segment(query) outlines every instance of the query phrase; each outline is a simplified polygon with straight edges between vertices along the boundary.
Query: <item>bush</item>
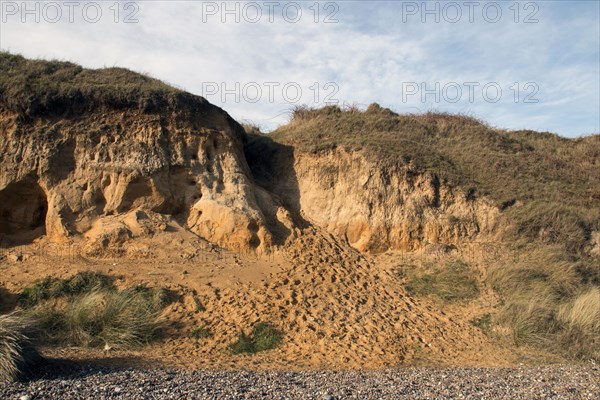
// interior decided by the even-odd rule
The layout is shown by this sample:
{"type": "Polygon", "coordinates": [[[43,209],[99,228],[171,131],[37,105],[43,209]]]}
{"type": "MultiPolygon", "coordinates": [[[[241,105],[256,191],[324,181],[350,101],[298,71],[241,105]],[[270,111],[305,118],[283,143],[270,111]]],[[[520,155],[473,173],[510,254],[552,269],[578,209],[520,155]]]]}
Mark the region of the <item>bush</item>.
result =
{"type": "Polygon", "coordinates": [[[248,353],[253,354],[259,352],[276,348],[281,344],[283,337],[281,332],[270,324],[266,322],[258,322],[253,326],[251,336],[246,335],[243,331],[239,333],[238,340],[230,345],[230,348],[233,354],[248,353]]]}
{"type": "Polygon", "coordinates": [[[35,324],[31,319],[20,314],[12,313],[12,314],[0,316],[0,382],[6,382],[15,380],[24,376],[37,364],[41,361],[41,357],[32,345],[31,338],[35,329],[35,324]]]}

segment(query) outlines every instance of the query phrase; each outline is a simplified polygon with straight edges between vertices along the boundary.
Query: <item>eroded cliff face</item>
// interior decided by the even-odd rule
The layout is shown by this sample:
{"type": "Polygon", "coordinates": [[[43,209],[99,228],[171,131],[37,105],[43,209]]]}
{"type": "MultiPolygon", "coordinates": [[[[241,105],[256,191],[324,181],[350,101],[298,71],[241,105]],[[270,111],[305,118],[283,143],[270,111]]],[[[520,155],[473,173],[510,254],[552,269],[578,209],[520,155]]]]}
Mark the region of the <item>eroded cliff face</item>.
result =
{"type": "MultiPolygon", "coordinates": [[[[199,109],[190,115],[173,112],[151,114],[136,110],[100,110],[64,118],[52,117],[29,120],[5,108],[0,109],[0,232],[6,245],[24,243],[44,234],[52,241],[63,241],[85,236],[89,241],[100,241],[104,246],[135,236],[128,221],[132,213],[150,218],[158,214],[167,216],[206,240],[228,248],[265,249],[273,243],[265,215],[259,206],[251,176],[243,154],[244,131],[225,112],[198,97],[199,109]],[[111,223],[103,224],[102,220],[109,218],[111,223]]],[[[261,202],[277,209],[263,193],[259,193],[261,202]]]]}
{"type": "MultiPolygon", "coordinates": [[[[385,162],[364,150],[329,149],[312,153],[285,145],[263,136],[251,137],[224,111],[199,97],[176,89],[145,76],[117,68],[88,70],[74,64],[26,59],[2,53],[0,65],[0,246],[29,243],[42,236],[53,242],[85,240],[95,254],[134,239],[183,229],[230,250],[270,251],[274,247],[287,245],[309,225],[328,230],[360,251],[377,252],[393,249],[414,249],[430,243],[452,244],[490,234],[494,229],[499,211],[492,203],[438,181],[435,175],[422,173],[403,163],[385,162]]],[[[310,133],[307,140],[321,140],[318,125],[310,133]]]]}
{"type": "MultiPolygon", "coordinates": [[[[338,149],[314,153],[304,153],[286,149],[282,146],[274,152],[276,160],[269,167],[271,172],[266,173],[271,183],[263,179],[261,183],[277,194],[290,209],[294,210],[310,223],[326,228],[330,232],[344,238],[357,250],[369,252],[381,252],[389,249],[412,250],[431,244],[458,244],[462,241],[472,241],[492,235],[501,210],[485,198],[478,198],[462,189],[446,185],[430,174],[419,173],[409,166],[396,164],[379,164],[363,152],[338,149]]],[[[259,167],[252,165],[253,170],[266,175],[259,167]]]]}
{"type": "Polygon", "coordinates": [[[380,164],[362,152],[339,149],[316,153],[303,153],[279,144],[269,151],[260,148],[244,153],[245,132],[224,111],[203,101],[197,112],[191,114],[171,112],[156,114],[133,110],[100,110],[66,118],[51,117],[28,120],[5,108],[0,114],[0,230],[7,244],[27,243],[44,234],[52,241],[66,241],[80,236],[92,243],[96,252],[140,235],[169,230],[169,220],[207,240],[229,249],[263,251],[284,243],[302,218],[339,236],[360,251],[379,252],[389,249],[413,250],[429,243],[457,243],[491,234],[497,222],[499,209],[486,200],[441,183],[433,175],[418,173],[408,165],[380,164]],[[251,161],[254,178],[245,158],[251,161]],[[262,187],[254,184],[255,176],[262,187]]]}

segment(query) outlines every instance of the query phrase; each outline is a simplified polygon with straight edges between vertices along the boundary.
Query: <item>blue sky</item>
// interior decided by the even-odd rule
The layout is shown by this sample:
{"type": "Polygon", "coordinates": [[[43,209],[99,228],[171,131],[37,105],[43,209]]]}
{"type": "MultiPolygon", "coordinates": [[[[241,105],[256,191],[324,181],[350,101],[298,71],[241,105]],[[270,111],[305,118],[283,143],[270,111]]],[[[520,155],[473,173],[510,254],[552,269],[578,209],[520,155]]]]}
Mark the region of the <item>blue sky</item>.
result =
{"type": "Polygon", "coordinates": [[[399,112],[444,111],[472,114],[500,128],[549,131],[570,137],[600,132],[600,7],[598,1],[569,1],[427,2],[375,1],[299,2],[275,1],[269,5],[265,2],[139,1],[135,2],[81,1],[72,7],[73,20],[69,21],[69,8],[60,0],[51,6],[29,1],[26,14],[21,1],[1,0],[0,48],[30,57],[69,60],[88,67],[119,66],[143,72],[199,95],[222,107],[240,121],[254,122],[268,131],[285,122],[295,105],[321,106],[327,102],[363,106],[375,102],[399,112]]]}

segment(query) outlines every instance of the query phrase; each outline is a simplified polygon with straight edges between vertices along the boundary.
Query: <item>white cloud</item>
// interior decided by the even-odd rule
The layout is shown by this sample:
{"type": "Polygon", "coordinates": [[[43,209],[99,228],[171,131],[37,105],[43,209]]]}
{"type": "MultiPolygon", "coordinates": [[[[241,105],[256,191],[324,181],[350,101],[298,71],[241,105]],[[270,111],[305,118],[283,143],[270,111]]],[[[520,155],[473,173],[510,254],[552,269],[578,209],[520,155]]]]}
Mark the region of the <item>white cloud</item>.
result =
{"type": "MultiPolygon", "coordinates": [[[[492,25],[479,17],[473,24],[464,19],[457,23],[422,23],[416,18],[402,23],[402,7],[396,2],[340,2],[336,17],[340,23],[314,23],[310,2],[302,4],[303,15],[298,23],[286,23],[279,10],[273,23],[268,22],[265,7],[260,23],[234,23],[230,14],[227,23],[222,23],[219,15],[203,16],[203,2],[139,2],[138,24],[114,23],[109,8],[114,2],[103,3],[103,17],[96,25],[80,20],[75,23],[23,23],[11,16],[0,28],[0,47],[32,57],[67,59],[89,67],[118,65],[146,73],[197,94],[202,94],[207,82],[224,83],[229,89],[252,82],[258,83],[264,91],[258,103],[238,102],[230,94],[223,103],[220,94],[206,97],[212,102],[226,109],[236,118],[252,120],[269,129],[286,120],[286,112],[294,105],[284,100],[281,88],[287,83],[296,82],[302,89],[302,102],[314,105],[315,88],[319,88],[319,102],[331,91],[323,87],[333,81],[340,90],[333,96],[341,102],[365,104],[375,101],[400,111],[434,109],[473,113],[495,125],[514,129],[526,127],[572,135],[599,131],[599,69],[598,60],[599,34],[597,5],[556,2],[539,3],[538,24],[514,24],[509,10],[504,8],[506,19],[492,25]],[[402,87],[405,82],[425,82],[431,88],[438,82],[442,86],[450,82],[498,82],[503,88],[503,98],[497,103],[482,101],[480,94],[472,104],[465,96],[455,104],[446,101],[434,102],[431,95],[423,103],[419,96],[412,96],[408,102],[402,102],[402,87]],[[510,87],[515,81],[523,85],[531,80],[539,86],[539,104],[514,103],[510,87]],[[269,101],[267,82],[276,82],[281,85],[275,90],[276,101],[269,101]]],[[[326,14],[321,8],[320,19],[326,14]]]]}

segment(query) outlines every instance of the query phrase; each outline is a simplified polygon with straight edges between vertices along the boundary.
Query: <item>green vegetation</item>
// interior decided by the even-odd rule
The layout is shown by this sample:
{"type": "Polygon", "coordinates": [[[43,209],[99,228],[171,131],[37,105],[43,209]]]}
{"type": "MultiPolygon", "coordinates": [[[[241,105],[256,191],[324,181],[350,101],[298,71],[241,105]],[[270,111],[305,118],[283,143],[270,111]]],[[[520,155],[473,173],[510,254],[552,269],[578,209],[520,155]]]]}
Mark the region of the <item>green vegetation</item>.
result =
{"type": "Polygon", "coordinates": [[[145,292],[134,289],[117,290],[101,289],[95,289],[89,292],[57,304],[46,303],[37,306],[28,312],[31,317],[39,322],[42,333],[41,340],[49,344],[62,345],[70,345],[82,347],[100,347],[105,346],[109,348],[122,349],[140,346],[157,337],[162,326],[159,316],[165,305],[160,296],[156,295],[149,295],[145,292]]]}
{"type": "Polygon", "coordinates": [[[258,322],[253,326],[251,335],[249,336],[242,332],[240,332],[237,341],[231,344],[230,348],[233,354],[248,353],[252,354],[263,351],[273,349],[279,346],[283,340],[283,336],[281,332],[270,324],[266,322],[258,322]]]}
{"type": "Polygon", "coordinates": [[[194,296],[193,298],[196,308],[196,312],[205,312],[206,310],[206,308],[198,297],[194,296]]]}
{"type": "Polygon", "coordinates": [[[209,329],[208,329],[204,327],[194,328],[190,333],[190,337],[191,337],[197,340],[199,339],[208,338],[212,337],[212,334],[209,329]]]}
{"type": "Polygon", "coordinates": [[[114,284],[114,278],[94,272],[85,271],[66,279],[48,277],[23,290],[20,296],[20,305],[24,307],[28,316],[40,324],[40,341],[51,344],[90,347],[107,346],[111,348],[127,348],[141,345],[156,337],[162,325],[159,316],[163,309],[171,300],[166,290],[141,286],[120,290],[114,284]]]}
{"type": "Polygon", "coordinates": [[[462,261],[447,262],[445,266],[432,266],[427,273],[420,274],[413,271],[409,276],[406,285],[407,290],[412,294],[420,296],[425,296],[434,295],[447,302],[459,301],[472,299],[478,296],[479,292],[477,281],[471,277],[473,274],[468,265],[462,261]]]}
{"type": "Polygon", "coordinates": [[[512,328],[513,340],[516,345],[531,345],[555,351],[568,358],[600,360],[600,266],[594,260],[576,259],[565,254],[560,246],[536,246],[532,245],[521,251],[519,258],[510,263],[499,263],[492,266],[490,280],[496,289],[506,301],[498,316],[498,323],[512,328]]]}
{"type": "Polygon", "coordinates": [[[32,307],[43,301],[48,300],[56,299],[67,296],[74,296],[88,292],[94,289],[115,289],[113,279],[105,275],[100,274],[96,272],[84,271],[66,279],[60,279],[53,277],[47,277],[24,289],[19,296],[19,305],[26,308],[32,307]]]}
{"type": "Polygon", "coordinates": [[[239,333],[237,341],[231,344],[230,347],[231,352],[234,354],[250,353],[252,354],[256,352],[254,344],[250,337],[243,332],[239,333]]]}
{"type": "Polygon", "coordinates": [[[208,104],[204,99],[179,90],[155,79],[121,68],[105,68],[94,70],[85,69],[73,63],[57,61],[29,60],[19,55],[15,55],[5,52],[0,52],[0,101],[10,109],[30,118],[47,115],[65,115],[84,112],[99,107],[117,109],[130,108],[139,109],[147,113],[159,113],[170,109],[191,112],[208,104]]]}
{"type": "Polygon", "coordinates": [[[41,358],[31,343],[31,339],[32,333],[35,329],[35,323],[29,318],[21,314],[13,313],[12,314],[0,316],[0,383],[14,380],[26,374],[33,364],[39,362],[41,358]]]}
{"type": "Polygon", "coordinates": [[[165,308],[169,304],[175,301],[175,296],[167,290],[163,288],[157,287],[148,287],[144,285],[138,285],[130,289],[135,295],[139,295],[143,299],[149,304],[156,308],[161,309],[165,308]]]}
{"type": "Polygon", "coordinates": [[[484,334],[488,335],[491,333],[492,321],[492,316],[490,313],[486,313],[478,317],[473,318],[470,322],[473,326],[478,327],[484,334]]]}
{"type": "Polygon", "coordinates": [[[105,275],[90,271],[79,273],[67,279],[48,277],[23,290],[20,297],[20,304],[22,308],[8,315],[0,315],[0,381],[12,380],[28,372],[41,358],[35,349],[35,345],[44,344],[52,345],[125,349],[140,346],[158,337],[164,325],[160,317],[161,312],[171,300],[167,291],[161,288],[150,288],[141,286],[120,290],[114,285],[114,279],[105,275]]]}

